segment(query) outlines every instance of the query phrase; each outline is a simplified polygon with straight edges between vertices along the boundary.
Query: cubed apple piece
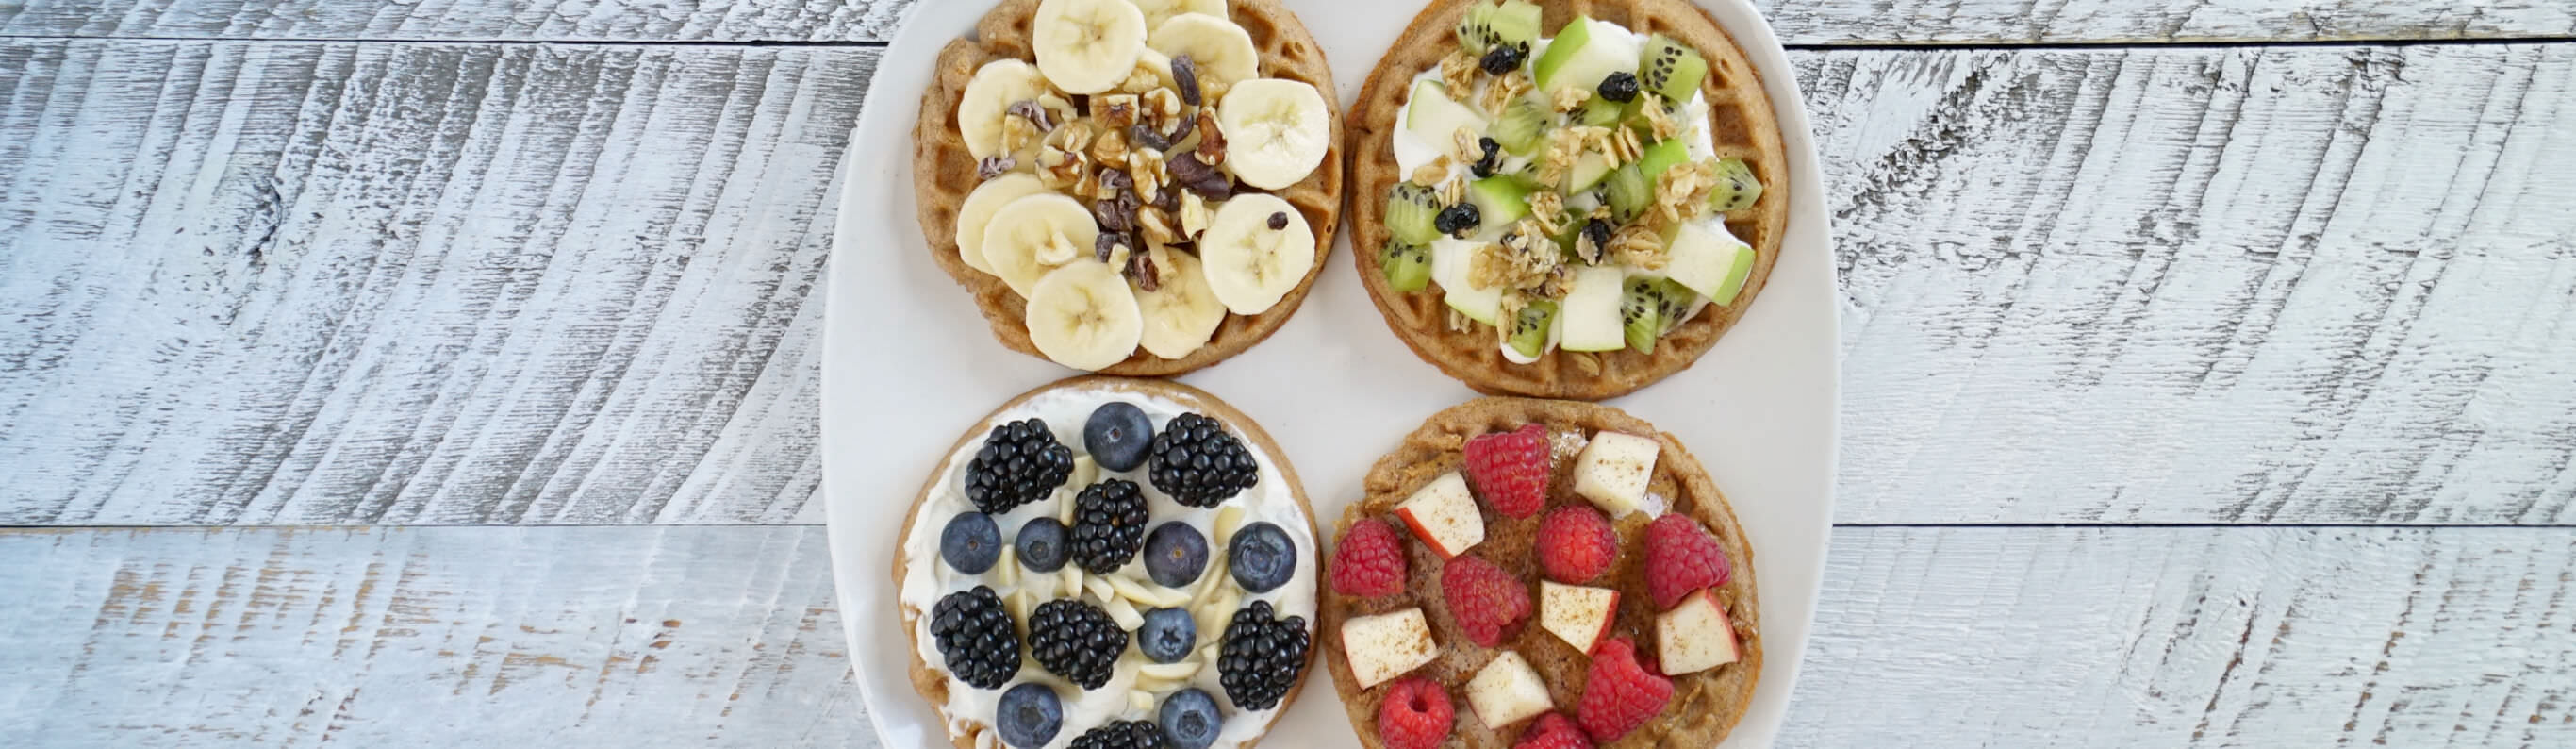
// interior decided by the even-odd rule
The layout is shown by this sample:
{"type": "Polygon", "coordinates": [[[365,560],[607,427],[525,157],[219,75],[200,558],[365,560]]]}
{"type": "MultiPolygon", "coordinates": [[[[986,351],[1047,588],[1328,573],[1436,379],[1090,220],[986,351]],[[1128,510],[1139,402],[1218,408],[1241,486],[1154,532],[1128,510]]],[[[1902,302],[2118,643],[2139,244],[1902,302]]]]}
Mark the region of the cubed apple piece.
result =
{"type": "Polygon", "coordinates": [[[1577,458],[1574,470],[1576,478],[1574,490],[1613,517],[1625,515],[1640,506],[1655,467],[1660,448],[1659,442],[1651,437],[1604,431],[1595,435],[1577,458]]]}
{"type": "Polygon", "coordinates": [[[1344,622],[1341,633],[1343,646],[1360,689],[1366,689],[1400,676],[1433,660],[1437,651],[1437,646],[1423,612],[1417,607],[1392,613],[1351,618],[1344,622]]]}
{"type": "Polygon", "coordinates": [[[1553,706],[1545,681],[1518,652],[1505,651],[1480,670],[1466,686],[1467,696],[1480,721],[1489,729],[1498,729],[1551,710],[1553,706]]]}
{"type": "Polygon", "coordinates": [[[1709,588],[1692,593],[1673,609],[1660,615],[1657,625],[1658,655],[1663,672],[1669,676],[1693,673],[1737,661],[1740,656],[1736,635],[1725,612],[1709,588]]]}
{"type": "Polygon", "coordinates": [[[1606,635],[1614,620],[1619,591],[1613,589],[1568,585],[1542,580],[1540,598],[1540,624],[1543,629],[1555,635],[1577,651],[1589,653],[1600,638],[1606,635]]]}
{"type": "Polygon", "coordinates": [[[1395,513],[1427,545],[1444,559],[1455,557],[1483,541],[1485,532],[1479,508],[1461,474],[1452,471],[1435,479],[1397,507],[1395,513]]]}

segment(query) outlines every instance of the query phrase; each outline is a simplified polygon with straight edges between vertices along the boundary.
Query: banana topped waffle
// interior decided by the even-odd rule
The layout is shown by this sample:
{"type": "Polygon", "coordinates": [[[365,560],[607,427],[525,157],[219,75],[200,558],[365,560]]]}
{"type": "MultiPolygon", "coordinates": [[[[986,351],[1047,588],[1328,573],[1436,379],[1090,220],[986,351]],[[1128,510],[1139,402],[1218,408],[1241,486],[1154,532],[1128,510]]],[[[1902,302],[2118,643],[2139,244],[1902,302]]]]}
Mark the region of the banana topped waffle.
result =
{"type": "Polygon", "coordinates": [[[1134,376],[1174,375],[1213,364],[1266,338],[1296,310],[1323,265],[1339,215],[1343,170],[1340,117],[1324,55],[1295,16],[1270,0],[1003,0],[979,22],[975,34],[942,49],[914,131],[914,176],[921,229],[936,262],[973,296],[996,337],[1007,347],[1077,369],[1134,376]]]}
{"type": "Polygon", "coordinates": [[[1778,255],[1787,219],[1785,151],[1761,78],[1738,46],[1705,12],[1682,0],[1434,0],[1375,67],[1350,120],[1354,267],[1389,325],[1420,357],[1483,393],[1594,400],[1630,393],[1690,365],[1740,318],[1762,288],[1778,255]]]}
{"type": "Polygon", "coordinates": [[[1312,510],[1285,455],[1249,417],[1202,391],[1168,381],[1087,376],[1044,386],[1005,403],[960,439],[922,489],[908,516],[892,562],[903,628],[911,640],[911,683],[939,712],[957,749],[1147,747],[1235,749],[1255,745],[1294,700],[1312,663],[1319,549],[1312,510]]]}
{"type": "Polygon", "coordinates": [[[1340,517],[1322,603],[1320,638],[1350,721],[1363,744],[1373,749],[1451,746],[1484,749],[1521,746],[1703,747],[1718,744],[1745,713],[1762,669],[1761,632],[1749,544],[1727,501],[1698,463],[1674,438],[1615,408],[1567,401],[1485,397],[1435,414],[1374,466],[1364,481],[1365,496],[1340,517]]]}

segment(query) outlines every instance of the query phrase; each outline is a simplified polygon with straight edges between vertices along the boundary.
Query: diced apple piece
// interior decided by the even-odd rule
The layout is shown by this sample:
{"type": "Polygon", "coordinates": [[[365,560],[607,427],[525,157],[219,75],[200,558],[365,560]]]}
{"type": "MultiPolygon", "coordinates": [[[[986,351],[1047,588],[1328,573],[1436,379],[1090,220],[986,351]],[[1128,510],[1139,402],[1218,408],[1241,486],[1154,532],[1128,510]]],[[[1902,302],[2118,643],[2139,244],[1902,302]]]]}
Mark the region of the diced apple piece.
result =
{"type": "Polygon", "coordinates": [[[1542,628],[1555,635],[1578,651],[1588,653],[1599,640],[1607,634],[1615,618],[1615,609],[1620,593],[1613,589],[1568,585],[1542,580],[1540,597],[1540,623],[1542,628]]]}
{"type": "Polygon", "coordinates": [[[1670,279],[1718,304],[1726,303],[1715,300],[1735,269],[1739,255],[1750,257],[1753,249],[1725,230],[1722,224],[1682,223],[1669,247],[1665,271],[1670,279]]]}
{"type": "Polygon", "coordinates": [[[1518,652],[1505,651],[1480,670],[1465,687],[1469,702],[1483,725],[1490,729],[1499,729],[1521,720],[1547,712],[1554,707],[1544,680],[1518,652]]]}
{"type": "Polygon", "coordinates": [[[1577,458],[1574,470],[1576,477],[1574,491],[1592,502],[1614,518],[1636,510],[1641,504],[1658,458],[1660,444],[1654,438],[1607,431],[1596,434],[1577,458]]]}
{"type": "Polygon", "coordinates": [[[1397,677],[1428,663],[1436,657],[1437,646],[1422,610],[1418,607],[1387,614],[1350,618],[1343,623],[1341,634],[1343,646],[1360,689],[1366,689],[1397,677]]]}
{"type": "Polygon", "coordinates": [[[1697,672],[1737,661],[1740,656],[1737,639],[1725,612],[1709,589],[1703,589],[1687,597],[1672,610],[1660,615],[1657,625],[1658,654],[1661,667],[1666,675],[1673,676],[1697,672]]]}
{"type": "Polygon", "coordinates": [[[1432,245],[1432,279],[1441,286],[1447,306],[1473,320],[1489,325],[1495,325],[1500,313],[1502,290],[1498,287],[1477,287],[1469,281],[1473,254],[1480,247],[1480,243],[1441,238],[1432,245]]]}
{"type": "Polygon", "coordinates": [[[1620,307],[1624,296],[1625,273],[1621,268],[1613,266],[1582,267],[1576,272],[1571,289],[1560,303],[1561,333],[1560,347],[1570,351],[1613,351],[1626,347],[1625,325],[1620,307]]]}
{"type": "Polygon", "coordinates": [[[1454,159],[1470,162],[1482,154],[1467,155],[1458,151],[1455,133],[1462,128],[1481,135],[1487,127],[1484,118],[1473,110],[1449,97],[1440,83],[1425,80],[1417,83],[1413,89],[1406,115],[1406,128],[1419,138],[1439,149],[1454,159]]]}
{"type": "Polygon", "coordinates": [[[1427,545],[1444,559],[1455,557],[1483,541],[1485,532],[1479,508],[1462,476],[1455,471],[1433,480],[1396,508],[1395,513],[1427,545]]]}

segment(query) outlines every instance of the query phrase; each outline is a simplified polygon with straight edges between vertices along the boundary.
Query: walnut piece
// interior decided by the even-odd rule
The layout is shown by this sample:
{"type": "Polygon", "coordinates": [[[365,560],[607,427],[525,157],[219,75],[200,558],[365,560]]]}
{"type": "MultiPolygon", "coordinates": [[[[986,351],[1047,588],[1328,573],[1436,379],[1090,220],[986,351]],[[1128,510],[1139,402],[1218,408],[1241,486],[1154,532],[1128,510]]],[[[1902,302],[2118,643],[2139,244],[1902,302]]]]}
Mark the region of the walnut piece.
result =
{"type": "Polygon", "coordinates": [[[1037,173],[1043,186],[1056,190],[1065,190],[1085,179],[1089,170],[1086,157],[1081,151],[1069,151],[1052,145],[1042,147],[1037,160],[1037,173]]]}
{"type": "Polygon", "coordinates": [[[1194,152],[1201,163],[1210,166],[1218,166],[1224,162],[1226,142],[1216,122],[1215,112],[1213,108],[1201,108],[1196,117],[1194,130],[1199,136],[1194,152]]]}
{"type": "Polygon", "coordinates": [[[1110,94],[1094,98],[1091,102],[1097,122],[1106,130],[1113,132],[1123,131],[1137,122],[1139,111],[1139,100],[1135,94],[1110,94]]]}
{"type": "Polygon", "coordinates": [[[1169,183],[1169,174],[1161,153],[1150,150],[1139,150],[1128,154],[1127,169],[1138,195],[1158,197],[1169,183]]]}
{"type": "Polygon", "coordinates": [[[1181,198],[1181,208],[1179,215],[1181,234],[1189,241],[1195,242],[1203,234],[1212,218],[1212,212],[1204,199],[1194,192],[1184,192],[1181,198]]]}
{"type": "Polygon", "coordinates": [[[1140,122],[1158,133],[1171,133],[1177,128],[1181,119],[1187,115],[1178,94],[1167,88],[1158,87],[1140,96],[1140,122]]]}
{"type": "Polygon", "coordinates": [[[1160,208],[1147,207],[1139,210],[1137,225],[1143,238],[1153,246],[1164,246],[1180,241],[1180,235],[1174,227],[1174,219],[1160,208]]]}
{"type": "Polygon", "coordinates": [[[1094,161],[1103,165],[1122,168],[1126,167],[1129,150],[1123,129],[1110,129],[1102,132],[1094,139],[1089,152],[1094,161]]]}

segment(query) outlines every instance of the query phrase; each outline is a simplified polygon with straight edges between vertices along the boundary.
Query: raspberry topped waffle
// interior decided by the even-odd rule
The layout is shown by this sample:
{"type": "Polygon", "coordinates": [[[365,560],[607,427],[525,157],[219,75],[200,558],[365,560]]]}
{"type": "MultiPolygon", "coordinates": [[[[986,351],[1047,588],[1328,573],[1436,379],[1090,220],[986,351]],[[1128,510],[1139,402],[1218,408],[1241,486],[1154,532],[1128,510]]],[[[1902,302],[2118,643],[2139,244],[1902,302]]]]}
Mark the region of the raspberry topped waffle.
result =
{"type": "Polygon", "coordinates": [[[1322,646],[1355,732],[1368,747],[1706,747],[1720,742],[1746,711],[1761,669],[1762,649],[1750,547],[1726,500],[1700,466],[1674,438],[1615,408],[1572,402],[1486,397],[1433,415],[1367,475],[1364,498],[1343,513],[1322,599],[1322,646]]]}

